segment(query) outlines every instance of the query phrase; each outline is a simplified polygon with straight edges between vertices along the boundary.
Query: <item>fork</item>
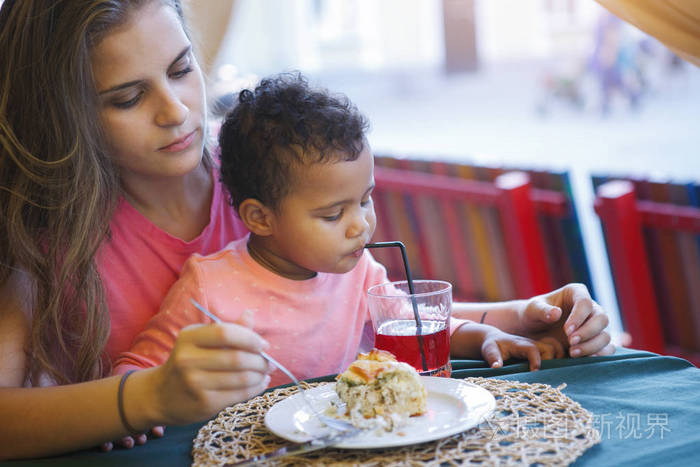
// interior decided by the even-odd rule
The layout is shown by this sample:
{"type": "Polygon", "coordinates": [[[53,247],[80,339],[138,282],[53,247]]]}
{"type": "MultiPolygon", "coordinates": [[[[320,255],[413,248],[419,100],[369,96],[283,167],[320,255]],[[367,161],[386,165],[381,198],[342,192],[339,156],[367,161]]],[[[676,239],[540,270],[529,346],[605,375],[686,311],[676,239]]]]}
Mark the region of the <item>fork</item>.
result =
{"type": "MultiPolygon", "coordinates": [[[[303,401],[313,414],[325,425],[338,431],[357,430],[352,423],[342,420],[333,418],[325,415],[318,411],[311,403],[304,388],[297,378],[285,367],[264,351],[260,351],[260,355],[291,379],[298,389],[303,401]]],[[[191,297],[190,302],[201,312],[207,316],[213,321],[219,324],[224,323],[220,318],[212,313],[191,297]]]]}

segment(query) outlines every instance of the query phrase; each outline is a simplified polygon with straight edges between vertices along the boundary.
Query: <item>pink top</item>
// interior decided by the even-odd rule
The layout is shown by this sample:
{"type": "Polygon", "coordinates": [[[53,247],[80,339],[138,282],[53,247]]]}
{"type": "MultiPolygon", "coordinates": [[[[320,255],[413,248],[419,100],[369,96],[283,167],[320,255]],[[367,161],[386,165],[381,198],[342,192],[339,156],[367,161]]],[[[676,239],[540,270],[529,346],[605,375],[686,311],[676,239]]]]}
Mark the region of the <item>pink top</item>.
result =
{"type": "Polygon", "coordinates": [[[247,230],[227,201],[226,195],[220,182],[218,171],[213,172],[215,182],[210,212],[210,221],[198,237],[188,242],[172,236],[155,226],[124,199],[120,200],[110,225],[111,237],[103,243],[97,257],[98,269],[106,291],[106,298],[110,313],[111,331],[106,349],[110,361],[114,362],[120,353],[127,350],[136,336],[157,312],[170,287],[178,278],[185,261],[194,253],[207,255],[220,250],[231,241],[246,234],[247,230]]]}
{"type": "MultiPolygon", "coordinates": [[[[149,322],[145,331],[138,335],[130,351],[122,354],[117,362],[116,372],[122,373],[130,369],[159,365],[167,359],[181,327],[194,323],[210,323],[210,319],[196,309],[190,302],[190,296],[226,322],[236,321],[243,310],[254,310],[254,329],[272,345],[267,353],[289,368],[299,380],[342,372],[356,357],[365,325],[369,320],[366,292],[370,286],[388,281],[385,269],[366,250],[354,270],[344,274],[319,273],[313,278],[301,281],[284,278],[264,268],[251,258],[246,247],[247,237],[230,243],[223,251],[209,256],[194,255],[185,265],[180,278],[168,294],[159,313],[149,322]]],[[[288,377],[277,371],[272,373],[271,386],[289,383],[288,377]]]]}

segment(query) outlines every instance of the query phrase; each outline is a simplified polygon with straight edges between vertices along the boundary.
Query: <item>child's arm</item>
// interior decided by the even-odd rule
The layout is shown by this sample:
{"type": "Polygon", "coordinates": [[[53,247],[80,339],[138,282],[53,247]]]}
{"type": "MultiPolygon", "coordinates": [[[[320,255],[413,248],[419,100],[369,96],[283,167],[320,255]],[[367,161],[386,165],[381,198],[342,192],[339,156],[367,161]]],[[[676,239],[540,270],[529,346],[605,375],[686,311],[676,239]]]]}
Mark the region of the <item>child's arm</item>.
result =
{"type": "MultiPolygon", "coordinates": [[[[113,374],[123,374],[130,370],[135,370],[163,365],[168,359],[175,346],[178,336],[183,328],[194,324],[211,322],[211,320],[193,306],[189,299],[193,298],[207,307],[206,295],[200,283],[196,260],[191,260],[186,263],[178,280],[171,288],[163,302],[159,311],[147,324],[145,329],[137,335],[130,349],[126,352],[122,352],[114,365],[113,374]]],[[[144,444],[148,438],[144,434],[128,436],[113,442],[104,443],[101,448],[104,452],[112,449],[115,443],[120,446],[129,448],[136,444],[144,444]]],[[[244,312],[237,323],[250,328],[252,324],[250,314],[244,312]]],[[[159,437],[163,435],[164,426],[156,426],[151,430],[152,434],[159,437]]]]}
{"type": "Polygon", "coordinates": [[[174,346],[181,329],[191,324],[208,323],[210,319],[194,308],[189,301],[190,297],[206,305],[198,284],[197,276],[192,265],[188,260],[179,279],[174,283],[163,302],[159,311],[147,324],[144,330],[137,335],[128,351],[121,353],[114,366],[113,374],[124,374],[127,370],[149,368],[163,364],[168,358],[174,346]]]}
{"type": "Polygon", "coordinates": [[[490,367],[497,368],[503,366],[503,361],[512,358],[527,359],[530,363],[530,370],[539,370],[542,359],[562,358],[564,349],[554,340],[546,339],[535,341],[527,338],[506,333],[492,326],[466,321],[456,324],[456,328],[451,335],[451,357],[477,359],[483,357],[490,367]]]}
{"type": "MultiPolygon", "coordinates": [[[[159,312],[147,323],[146,327],[134,340],[130,349],[126,352],[122,352],[115,363],[113,374],[124,374],[128,370],[154,367],[165,363],[169,357],[181,330],[189,325],[211,323],[210,319],[194,307],[190,300],[193,299],[202,304],[205,308],[209,308],[209,301],[207,296],[204,281],[200,276],[200,272],[196,258],[191,258],[185,264],[178,280],[174,283],[163,302],[159,312]]],[[[251,327],[246,317],[241,316],[234,322],[247,327],[251,327]]],[[[231,313],[228,309],[227,321],[231,321],[231,313]]],[[[214,308],[212,312],[217,313],[214,308]]]]}

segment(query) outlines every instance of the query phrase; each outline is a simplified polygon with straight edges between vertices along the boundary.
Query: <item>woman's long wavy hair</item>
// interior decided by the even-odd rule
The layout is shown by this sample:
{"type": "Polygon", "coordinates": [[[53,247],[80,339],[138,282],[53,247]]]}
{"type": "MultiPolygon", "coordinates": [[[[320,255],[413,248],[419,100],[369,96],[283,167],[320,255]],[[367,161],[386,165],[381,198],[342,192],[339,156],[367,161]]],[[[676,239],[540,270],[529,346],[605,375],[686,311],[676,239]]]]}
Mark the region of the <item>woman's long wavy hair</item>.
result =
{"type": "Polygon", "coordinates": [[[30,277],[32,286],[31,325],[27,348],[27,373],[30,383],[37,385],[39,376],[47,375],[59,384],[90,380],[103,375],[107,369],[103,352],[109,333],[109,315],[95,259],[99,246],[108,234],[110,220],[120,192],[119,176],[107,150],[98,112],[98,98],[91,70],[91,50],[115,27],[125,24],[133,13],[151,1],[160,1],[170,5],[183,17],[179,0],[5,0],[0,16],[0,284],[5,283],[15,269],[30,277]]]}

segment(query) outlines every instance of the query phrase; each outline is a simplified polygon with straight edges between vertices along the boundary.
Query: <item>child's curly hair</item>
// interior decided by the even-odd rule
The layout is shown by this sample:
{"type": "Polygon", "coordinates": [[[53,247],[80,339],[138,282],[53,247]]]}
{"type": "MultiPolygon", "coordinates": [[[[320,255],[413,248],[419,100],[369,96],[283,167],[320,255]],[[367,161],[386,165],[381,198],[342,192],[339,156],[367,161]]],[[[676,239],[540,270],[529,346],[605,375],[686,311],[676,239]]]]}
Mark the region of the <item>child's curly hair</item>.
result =
{"type": "Polygon", "coordinates": [[[229,191],[231,204],[237,209],[243,200],[253,197],[272,209],[278,208],[280,202],[290,191],[293,185],[294,168],[315,163],[355,160],[364,147],[368,121],[344,95],[331,95],[326,89],[315,89],[309,86],[308,82],[300,73],[285,73],[263,79],[254,90],[244,90],[239,93],[237,105],[226,115],[219,134],[219,143],[221,151],[221,180],[229,191]]]}

